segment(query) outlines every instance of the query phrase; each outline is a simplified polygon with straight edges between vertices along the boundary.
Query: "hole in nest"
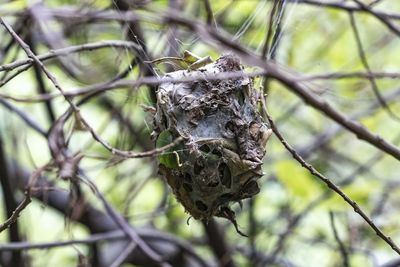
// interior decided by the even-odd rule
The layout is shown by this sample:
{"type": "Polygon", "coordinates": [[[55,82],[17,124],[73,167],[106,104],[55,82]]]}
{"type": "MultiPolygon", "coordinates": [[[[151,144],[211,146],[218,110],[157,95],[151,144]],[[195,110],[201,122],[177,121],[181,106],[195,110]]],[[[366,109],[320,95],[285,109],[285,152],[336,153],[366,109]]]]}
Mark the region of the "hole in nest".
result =
{"type": "Polygon", "coordinates": [[[220,194],[220,198],[230,198],[234,196],[234,194],[230,193],[226,193],[221,195],[220,194]]]}
{"type": "Polygon", "coordinates": [[[196,207],[200,210],[202,211],[206,211],[208,209],[207,205],[202,202],[203,201],[197,200],[195,203],[196,207]]]}
{"type": "Polygon", "coordinates": [[[212,151],[212,155],[213,154],[219,157],[222,157],[222,155],[221,151],[217,150],[219,149],[215,149],[212,151]]]}
{"type": "Polygon", "coordinates": [[[245,184],[244,187],[243,192],[249,196],[252,196],[260,192],[259,186],[258,185],[256,181],[252,180],[245,184]]]}
{"type": "Polygon", "coordinates": [[[214,187],[218,186],[219,182],[217,181],[212,181],[208,183],[207,186],[210,187],[214,187]]]}
{"type": "Polygon", "coordinates": [[[206,153],[209,153],[211,150],[209,146],[205,144],[204,144],[200,146],[199,149],[200,150],[206,153]]]}
{"type": "Polygon", "coordinates": [[[225,124],[225,128],[228,130],[233,132],[234,128],[234,124],[230,121],[229,121],[225,124]]]}
{"type": "Polygon", "coordinates": [[[207,106],[203,108],[203,111],[206,116],[210,114],[212,112],[212,108],[211,107],[207,107],[207,106]]]}
{"type": "Polygon", "coordinates": [[[184,181],[188,183],[192,183],[192,179],[190,175],[191,174],[185,173],[183,177],[184,181]]]}
{"type": "Polygon", "coordinates": [[[237,90],[235,94],[237,98],[240,105],[243,105],[244,103],[245,96],[244,95],[241,89],[237,90]]]}
{"type": "Polygon", "coordinates": [[[194,163],[194,168],[193,170],[196,175],[198,175],[201,171],[203,167],[201,163],[197,161],[194,163]]]}
{"type": "Polygon", "coordinates": [[[230,188],[231,186],[232,180],[231,176],[231,172],[228,166],[224,163],[223,163],[218,166],[219,171],[219,177],[221,182],[225,187],[230,188]]]}
{"type": "Polygon", "coordinates": [[[227,193],[220,195],[218,198],[219,201],[224,202],[222,203],[229,201],[230,199],[231,201],[234,196],[234,194],[230,193],[227,193]]]}
{"type": "Polygon", "coordinates": [[[193,190],[193,188],[191,184],[187,183],[183,183],[183,188],[188,192],[192,192],[193,190]]]}

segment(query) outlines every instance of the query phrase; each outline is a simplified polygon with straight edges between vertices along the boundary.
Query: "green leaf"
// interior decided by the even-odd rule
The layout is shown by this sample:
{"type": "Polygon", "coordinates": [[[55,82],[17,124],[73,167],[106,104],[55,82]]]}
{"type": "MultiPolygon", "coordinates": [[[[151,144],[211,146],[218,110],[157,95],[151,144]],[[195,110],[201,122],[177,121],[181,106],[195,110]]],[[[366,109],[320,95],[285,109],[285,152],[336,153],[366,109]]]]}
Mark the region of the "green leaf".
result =
{"type": "MultiPolygon", "coordinates": [[[[177,147],[178,146],[174,146],[174,147],[167,150],[160,154],[158,158],[160,163],[161,164],[162,164],[168,168],[174,169],[178,169],[180,167],[179,158],[179,154],[175,151],[177,147]]],[[[157,139],[156,144],[156,148],[160,148],[169,144],[172,143],[173,139],[172,134],[167,130],[163,130],[160,134],[157,139]]]]}
{"type": "Polygon", "coordinates": [[[321,189],[309,172],[305,169],[301,167],[298,163],[293,160],[287,160],[277,163],[276,171],[278,178],[286,187],[293,197],[300,197],[304,199],[310,199],[318,195],[321,189]]]}

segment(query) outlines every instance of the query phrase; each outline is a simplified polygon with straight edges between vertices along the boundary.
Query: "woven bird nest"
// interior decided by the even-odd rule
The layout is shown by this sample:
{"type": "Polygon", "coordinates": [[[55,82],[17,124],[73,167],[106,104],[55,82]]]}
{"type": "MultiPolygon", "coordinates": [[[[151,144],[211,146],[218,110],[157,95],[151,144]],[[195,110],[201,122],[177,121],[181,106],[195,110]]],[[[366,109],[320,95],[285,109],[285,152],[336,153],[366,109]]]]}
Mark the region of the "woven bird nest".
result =
{"type": "MultiPolygon", "coordinates": [[[[213,216],[225,217],[234,223],[237,230],[234,212],[230,208],[231,204],[253,196],[259,192],[257,181],[262,175],[261,165],[265,152],[265,145],[271,132],[256,109],[257,92],[253,88],[251,79],[243,76],[238,78],[220,80],[194,79],[190,82],[180,83],[167,82],[160,84],[157,93],[157,110],[154,121],[154,135],[157,140],[157,146],[161,146],[169,143],[179,137],[183,137],[184,141],[159,157],[159,172],[165,178],[179,202],[183,205],[186,211],[196,219],[208,220],[213,216]]],[[[242,67],[238,58],[232,55],[224,55],[215,62],[195,70],[183,70],[167,73],[164,77],[178,79],[203,76],[209,76],[219,73],[238,71],[242,72],[242,67]]]]}

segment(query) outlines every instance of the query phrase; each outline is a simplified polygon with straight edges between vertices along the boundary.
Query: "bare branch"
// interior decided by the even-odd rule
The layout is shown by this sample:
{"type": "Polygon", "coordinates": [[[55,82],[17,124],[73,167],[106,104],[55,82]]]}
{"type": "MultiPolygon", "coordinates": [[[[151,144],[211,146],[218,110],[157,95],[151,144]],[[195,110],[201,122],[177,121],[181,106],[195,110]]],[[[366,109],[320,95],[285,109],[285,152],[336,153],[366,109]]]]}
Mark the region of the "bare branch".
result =
{"type": "MultiPolygon", "coordinates": [[[[84,44],[67,47],[50,51],[51,52],[41,55],[37,55],[37,59],[41,61],[45,61],[55,57],[59,57],[68,55],[74,53],[85,51],[91,51],[99,49],[112,47],[119,48],[138,48],[137,44],[129,41],[111,40],[106,40],[108,41],[103,41],[84,44]]],[[[26,59],[22,59],[6,64],[0,66],[0,71],[9,71],[21,66],[27,65],[31,66],[34,61],[31,57],[26,59]]]]}
{"type": "Polygon", "coordinates": [[[162,83],[181,83],[194,82],[198,80],[204,80],[211,81],[229,79],[244,77],[255,77],[265,75],[266,71],[256,71],[248,73],[244,73],[240,71],[233,71],[231,72],[224,72],[211,75],[191,75],[190,77],[180,78],[175,78],[165,77],[161,78],[155,77],[142,77],[135,80],[122,80],[111,82],[107,82],[90,85],[86,87],[73,89],[66,91],[62,94],[58,93],[53,93],[43,94],[39,96],[36,95],[27,97],[19,97],[0,93],[0,98],[12,100],[18,102],[35,103],[53,99],[57,97],[64,96],[71,98],[79,96],[90,95],[97,95],[110,90],[124,88],[135,89],[142,85],[158,85],[162,83]]]}
{"type": "Polygon", "coordinates": [[[372,71],[368,72],[340,72],[326,73],[309,75],[305,75],[301,77],[296,78],[296,81],[306,81],[321,80],[342,79],[363,78],[368,79],[372,77],[372,78],[377,79],[400,79],[400,73],[398,72],[381,72],[372,71]]]}
{"type": "Polygon", "coordinates": [[[369,76],[368,80],[369,80],[374,93],[379,102],[382,106],[392,118],[399,121],[400,119],[390,108],[383,98],[380,92],[377,84],[372,74],[371,73],[371,69],[368,62],[362,43],[361,39],[357,26],[353,13],[350,12],[349,14],[351,29],[352,27],[353,32],[356,42],[359,56],[362,63],[369,76]]]}
{"type": "Polygon", "coordinates": [[[211,26],[215,26],[215,21],[211,5],[209,0],[203,0],[205,8],[207,15],[207,24],[211,26]]]}
{"type": "Polygon", "coordinates": [[[356,3],[357,3],[360,8],[375,17],[388,27],[389,29],[390,30],[399,37],[400,37],[400,29],[388,19],[385,15],[378,12],[373,11],[372,8],[357,0],[352,0],[356,3]]]}
{"type": "Polygon", "coordinates": [[[337,194],[354,209],[354,211],[360,215],[383,241],[387,243],[394,251],[400,255],[400,250],[398,246],[394,243],[390,237],[385,235],[380,228],[376,226],[366,213],[362,210],[356,202],[350,198],[335,184],[331,180],[327,178],[319,172],[311,165],[304,160],[288,143],[284,138],[276,127],[274,122],[264,106],[264,110],[273,131],[279,140],[284,146],[291,154],[295,160],[296,160],[314,176],[318,178],[337,194]]]}
{"type": "Polygon", "coordinates": [[[334,220],[334,214],[331,210],[329,213],[330,218],[330,222],[331,226],[334,236],[335,239],[338,244],[343,260],[343,267],[350,267],[349,260],[349,256],[347,251],[342,241],[339,236],[334,220]]]}
{"type": "Polygon", "coordinates": [[[47,249],[59,247],[82,244],[88,244],[86,245],[102,242],[117,240],[126,239],[126,234],[122,231],[118,230],[114,231],[93,234],[88,237],[84,239],[71,240],[63,241],[58,241],[42,243],[17,242],[4,244],[0,244],[0,251],[11,251],[28,250],[43,249],[47,249]]]}
{"type": "MultiPolygon", "coordinates": [[[[294,2],[296,3],[309,5],[321,8],[325,8],[327,7],[340,10],[344,10],[354,12],[367,12],[364,8],[353,5],[348,4],[348,2],[340,1],[331,1],[322,0],[324,1],[312,0],[288,0],[293,3],[294,2]]],[[[397,13],[383,12],[376,11],[375,14],[377,14],[383,17],[390,19],[400,20],[400,14],[397,13]]]]}
{"type": "Polygon", "coordinates": [[[13,223],[17,220],[21,212],[28,206],[31,201],[31,189],[33,185],[35,185],[38,178],[41,174],[47,167],[47,165],[44,165],[44,166],[36,170],[32,173],[30,177],[24,193],[25,196],[23,200],[17,207],[13,212],[12,214],[4,223],[0,224],[0,233],[6,229],[13,223]]]}

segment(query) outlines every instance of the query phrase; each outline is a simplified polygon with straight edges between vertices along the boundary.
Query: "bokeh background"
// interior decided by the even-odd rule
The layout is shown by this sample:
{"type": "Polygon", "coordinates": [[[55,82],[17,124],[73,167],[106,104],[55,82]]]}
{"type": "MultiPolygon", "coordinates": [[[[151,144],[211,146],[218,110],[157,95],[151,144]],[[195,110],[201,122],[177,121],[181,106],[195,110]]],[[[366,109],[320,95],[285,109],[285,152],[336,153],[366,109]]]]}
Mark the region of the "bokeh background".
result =
{"type": "MultiPolygon", "coordinates": [[[[173,266],[400,266],[400,258],[344,200],[299,164],[274,135],[268,143],[263,167],[265,174],[259,181],[261,192],[254,198],[234,207],[239,226],[249,237],[241,237],[227,220],[216,219],[207,224],[189,218],[157,172],[157,157],[127,159],[111,153],[86,130],[78,115],[72,115],[62,123],[57,123],[71,106],[32,59],[20,64],[28,56],[2,24],[0,30],[0,169],[1,187],[0,223],[4,222],[23,199],[28,180],[45,165],[31,190],[31,203],[23,209],[17,221],[0,233],[0,266],[159,266],[139,246],[133,247],[113,218],[116,213],[147,244],[173,266]],[[72,179],[62,179],[55,152],[50,143],[62,135],[54,129],[61,125],[63,136],[60,147],[65,161],[80,169],[81,175],[72,179]],[[14,62],[18,62],[11,68],[1,67],[14,62]],[[34,248],[34,244],[43,244],[45,248],[34,248]],[[58,241],[72,241],[62,245],[58,241]]],[[[283,70],[316,97],[328,102],[332,107],[397,147],[400,140],[400,70],[400,2],[391,0],[361,1],[317,0],[208,0],[174,0],[166,1],[126,0],[66,1],[0,0],[0,16],[30,48],[35,55],[60,54],[62,49],[75,46],[76,51],[42,61],[80,110],[81,114],[99,136],[113,147],[137,152],[152,150],[155,142],[151,139],[155,84],[135,86],[134,81],[145,76],[156,78],[175,69],[172,64],[150,65],[149,60],[170,56],[180,56],[186,49],[200,56],[210,55],[214,60],[224,53],[237,53],[237,49],[204,34],[202,30],[210,28],[251,53],[283,70]],[[96,93],[92,90],[102,86],[109,89],[96,93]],[[80,90],[89,90],[87,94],[73,95],[80,90]]],[[[254,87],[266,94],[267,108],[283,136],[304,159],[338,186],[362,208],[371,220],[396,243],[400,243],[399,205],[399,161],[385,152],[362,140],[320,110],[308,105],[289,88],[268,75],[254,78],[254,87]]],[[[241,59],[247,73],[261,70],[245,57],[241,59]]]]}

